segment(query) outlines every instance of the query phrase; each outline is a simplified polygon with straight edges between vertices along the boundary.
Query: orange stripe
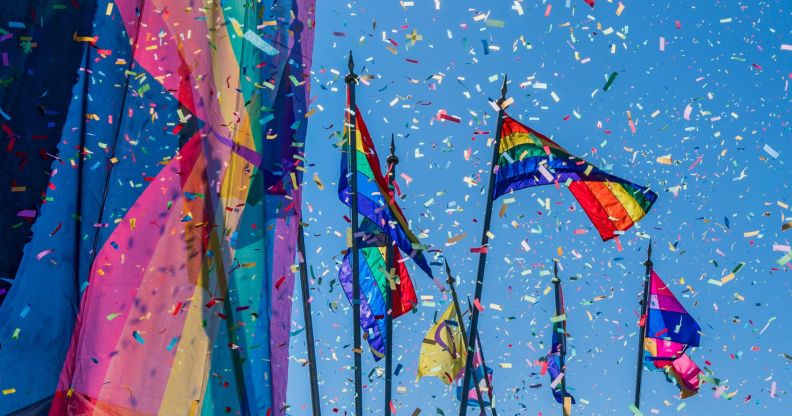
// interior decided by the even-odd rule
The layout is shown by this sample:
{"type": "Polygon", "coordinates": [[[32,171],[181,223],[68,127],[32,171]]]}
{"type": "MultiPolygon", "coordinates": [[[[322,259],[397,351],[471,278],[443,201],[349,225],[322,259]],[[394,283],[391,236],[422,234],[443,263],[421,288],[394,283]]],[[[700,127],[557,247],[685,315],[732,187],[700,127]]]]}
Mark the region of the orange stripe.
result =
{"type": "Polygon", "coordinates": [[[584,181],[584,184],[591,190],[593,195],[597,199],[609,216],[617,219],[612,221],[616,229],[623,231],[628,229],[634,224],[628,212],[615,195],[604,182],[584,181]]]}
{"type": "Polygon", "coordinates": [[[570,183],[569,188],[572,193],[600,234],[603,240],[609,240],[615,236],[613,223],[608,219],[608,215],[587,186],[581,180],[570,183]]]}

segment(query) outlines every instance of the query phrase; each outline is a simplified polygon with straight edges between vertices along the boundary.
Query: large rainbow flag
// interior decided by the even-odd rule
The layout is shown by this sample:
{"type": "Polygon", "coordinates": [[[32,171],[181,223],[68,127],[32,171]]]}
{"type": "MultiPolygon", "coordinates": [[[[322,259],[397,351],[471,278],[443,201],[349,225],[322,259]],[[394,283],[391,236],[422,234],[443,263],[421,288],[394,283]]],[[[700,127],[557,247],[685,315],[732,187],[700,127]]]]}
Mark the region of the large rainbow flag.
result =
{"type": "MultiPolygon", "coordinates": [[[[369,220],[365,219],[361,228],[367,234],[361,245],[359,258],[360,284],[360,325],[376,361],[384,357],[386,352],[387,328],[385,319],[389,309],[391,309],[392,319],[396,319],[410,311],[417,305],[417,297],[406,266],[403,261],[399,250],[393,250],[394,256],[395,272],[392,278],[386,264],[386,236],[369,220]],[[386,303],[387,291],[391,292],[391,306],[386,303]]],[[[348,250],[343,259],[339,272],[339,280],[349,301],[352,302],[353,296],[351,250],[348,250]]]]}
{"type": "Polygon", "coordinates": [[[597,229],[603,240],[608,240],[627,230],[644,217],[657,199],[657,195],[648,188],[625,180],[605,172],[584,160],[572,155],[562,147],[540,133],[520,123],[509,116],[504,114],[498,152],[498,161],[495,170],[496,179],[493,199],[523,188],[543,185],[565,183],[597,229]]]}
{"type": "MultiPolygon", "coordinates": [[[[358,209],[359,213],[370,220],[391,237],[401,251],[410,256],[425,273],[432,277],[432,271],[424,254],[425,247],[412,232],[403,213],[388,189],[388,184],[381,170],[379,160],[370,135],[361,115],[359,109],[355,108],[354,115],[346,114],[345,126],[350,126],[351,117],[355,117],[356,127],[356,141],[357,163],[358,209]]],[[[347,206],[351,206],[351,190],[349,154],[350,144],[348,127],[345,127],[345,136],[341,160],[341,170],[338,188],[339,199],[347,206]]]]}
{"type": "Polygon", "coordinates": [[[700,385],[699,375],[703,373],[699,368],[685,353],[688,347],[699,347],[701,328],[680,303],[659,276],[652,269],[649,286],[650,300],[644,322],[646,326],[646,335],[644,343],[645,361],[650,369],[664,371],[668,379],[679,387],[683,398],[690,397],[698,392],[700,385]]]}
{"type": "Polygon", "coordinates": [[[50,65],[59,45],[77,58],[62,61],[64,85],[52,95],[63,98],[60,107],[41,103],[46,120],[39,126],[8,126],[19,135],[44,130],[56,149],[48,150],[46,196],[22,211],[32,234],[0,308],[0,384],[6,392],[0,401],[0,413],[153,415],[238,413],[283,415],[286,404],[288,344],[302,178],[313,33],[314,0],[289,0],[266,4],[237,0],[196,4],[188,0],[98,0],[65,7],[76,23],[59,14],[45,24],[21,2],[1,6],[20,14],[19,20],[37,17],[13,36],[38,36],[39,46],[25,65],[50,65]]]}

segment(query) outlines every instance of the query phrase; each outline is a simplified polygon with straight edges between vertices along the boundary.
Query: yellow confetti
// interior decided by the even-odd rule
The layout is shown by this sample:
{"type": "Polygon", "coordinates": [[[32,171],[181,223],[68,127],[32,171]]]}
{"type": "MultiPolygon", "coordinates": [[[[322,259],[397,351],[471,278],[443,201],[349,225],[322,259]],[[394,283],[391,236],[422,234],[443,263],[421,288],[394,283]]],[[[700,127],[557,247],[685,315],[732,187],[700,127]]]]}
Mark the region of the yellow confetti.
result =
{"type": "Polygon", "coordinates": [[[318,173],[315,172],[313,176],[313,180],[320,191],[324,189],[324,185],[319,176],[318,173]]]}

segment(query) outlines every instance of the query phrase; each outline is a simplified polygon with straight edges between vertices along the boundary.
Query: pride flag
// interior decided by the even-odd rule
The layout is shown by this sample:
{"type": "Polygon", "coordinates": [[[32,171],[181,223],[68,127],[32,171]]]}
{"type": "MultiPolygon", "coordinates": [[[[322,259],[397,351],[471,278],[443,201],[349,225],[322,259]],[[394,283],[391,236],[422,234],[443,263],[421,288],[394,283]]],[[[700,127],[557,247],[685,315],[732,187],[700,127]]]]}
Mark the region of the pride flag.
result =
{"type": "Polygon", "coordinates": [[[493,199],[514,191],[529,187],[552,184],[565,183],[597,229],[603,240],[608,240],[627,230],[644,217],[657,199],[657,195],[646,187],[635,184],[607,173],[582,159],[572,155],[566,150],[540,133],[522,124],[508,116],[504,115],[499,147],[498,161],[495,171],[496,178],[493,199]]]}
{"type": "MultiPolygon", "coordinates": [[[[400,208],[396,203],[388,188],[388,183],[380,168],[380,162],[369,133],[358,108],[354,115],[356,122],[356,133],[358,204],[358,212],[372,221],[395,241],[400,250],[409,255],[426,274],[433,278],[431,269],[423,253],[424,247],[417,238],[410,230],[406,220],[400,208]]],[[[351,184],[349,174],[349,134],[348,129],[345,133],[345,138],[341,161],[341,171],[338,190],[339,198],[346,206],[351,206],[351,184]]],[[[350,115],[347,111],[346,127],[350,125],[350,115]]]]}
{"type": "MultiPolygon", "coordinates": [[[[369,228],[375,233],[367,235],[367,239],[363,241],[359,256],[360,284],[360,324],[366,338],[377,361],[384,356],[386,349],[387,330],[385,320],[388,308],[386,302],[387,290],[391,290],[385,256],[385,235],[377,230],[371,221],[365,219],[362,227],[367,233],[369,228]]],[[[407,269],[398,250],[394,250],[395,275],[394,282],[395,290],[391,291],[391,312],[394,319],[407,313],[417,304],[417,297],[407,269]]],[[[351,303],[353,298],[351,250],[345,254],[339,273],[339,278],[348,299],[351,303]]]]}
{"type": "Polygon", "coordinates": [[[650,277],[650,301],[645,319],[646,335],[644,343],[645,361],[650,369],[664,371],[668,379],[679,387],[683,398],[689,397],[696,394],[700,386],[699,374],[703,371],[684,353],[689,346],[699,346],[700,338],[700,327],[679,302],[656,273],[652,271],[650,277]]]}
{"type": "Polygon", "coordinates": [[[439,378],[444,384],[449,385],[464,373],[467,354],[461,328],[454,303],[450,302],[445,311],[428,330],[422,342],[419,358],[418,369],[416,381],[424,376],[433,376],[439,378]]]}

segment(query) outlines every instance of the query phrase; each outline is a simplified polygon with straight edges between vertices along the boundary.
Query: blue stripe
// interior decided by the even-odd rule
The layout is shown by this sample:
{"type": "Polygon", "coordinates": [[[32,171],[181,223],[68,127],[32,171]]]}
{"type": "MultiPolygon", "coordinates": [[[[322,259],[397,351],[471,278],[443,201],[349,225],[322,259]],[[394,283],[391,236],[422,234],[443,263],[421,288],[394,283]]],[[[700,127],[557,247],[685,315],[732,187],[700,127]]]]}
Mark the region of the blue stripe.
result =
{"type": "Polygon", "coordinates": [[[652,338],[668,340],[692,346],[699,346],[700,338],[700,327],[697,323],[690,315],[677,312],[666,311],[650,308],[648,312],[648,318],[647,337],[652,338]],[[668,330],[658,336],[654,335],[667,328],[668,330]],[[679,332],[675,332],[678,326],[679,326],[679,332]]]}

